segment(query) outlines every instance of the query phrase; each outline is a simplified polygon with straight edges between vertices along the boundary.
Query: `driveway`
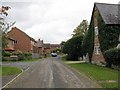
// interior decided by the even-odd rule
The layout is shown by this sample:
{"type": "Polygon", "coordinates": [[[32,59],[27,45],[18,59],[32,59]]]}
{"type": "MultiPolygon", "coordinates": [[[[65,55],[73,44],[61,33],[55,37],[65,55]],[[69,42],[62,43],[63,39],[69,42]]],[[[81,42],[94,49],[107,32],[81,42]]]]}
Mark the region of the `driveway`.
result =
{"type": "Polygon", "coordinates": [[[71,69],[61,61],[60,57],[55,57],[57,58],[47,58],[43,60],[39,61],[33,65],[26,71],[14,81],[7,86],[7,88],[99,88],[99,85],[87,77],[82,74],[78,73],[75,71],[71,69]]]}

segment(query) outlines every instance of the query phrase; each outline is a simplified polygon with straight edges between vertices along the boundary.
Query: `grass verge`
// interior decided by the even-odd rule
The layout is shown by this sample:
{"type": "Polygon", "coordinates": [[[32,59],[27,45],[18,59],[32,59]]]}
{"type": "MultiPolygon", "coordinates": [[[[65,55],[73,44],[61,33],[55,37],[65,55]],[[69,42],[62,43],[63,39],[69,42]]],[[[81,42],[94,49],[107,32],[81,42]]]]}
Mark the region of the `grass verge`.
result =
{"type": "Polygon", "coordinates": [[[2,76],[2,66],[0,66],[0,76],[2,76]]]}
{"type": "Polygon", "coordinates": [[[0,68],[0,77],[1,75],[4,76],[15,75],[21,73],[22,71],[22,70],[16,67],[6,66],[4,66],[0,68]]]}
{"type": "Polygon", "coordinates": [[[71,67],[79,71],[80,72],[84,73],[85,74],[89,77],[93,79],[94,79],[99,82],[101,81],[103,82],[99,84],[103,86],[101,87],[108,88],[118,88],[118,82],[108,82],[112,80],[113,81],[117,81],[118,79],[118,71],[117,70],[109,69],[111,68],[101,67],[96,65],[85,63],[80,63],[78,64],[69,64],[71,67]]]}

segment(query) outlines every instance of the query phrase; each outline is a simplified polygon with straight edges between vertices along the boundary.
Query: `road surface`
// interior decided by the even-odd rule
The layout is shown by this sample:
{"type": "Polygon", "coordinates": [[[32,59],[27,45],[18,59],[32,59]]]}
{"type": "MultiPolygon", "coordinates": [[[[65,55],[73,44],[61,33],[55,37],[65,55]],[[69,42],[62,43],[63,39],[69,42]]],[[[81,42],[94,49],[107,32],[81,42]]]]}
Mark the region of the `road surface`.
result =
{"type": "Polygon", "coordinates": [[[54,58],[47,58],[43,60],[41,60],[38,62],[32,65],[32,67],[31,67],[15,80],[6,87],[9,88],[98,88],[99,86],[99,85],[87,77],[82,74],[80,74],[75,71],[71,69],[60,60],[60,57],[55,57],[57,58],[52,57],[54,58]]]}

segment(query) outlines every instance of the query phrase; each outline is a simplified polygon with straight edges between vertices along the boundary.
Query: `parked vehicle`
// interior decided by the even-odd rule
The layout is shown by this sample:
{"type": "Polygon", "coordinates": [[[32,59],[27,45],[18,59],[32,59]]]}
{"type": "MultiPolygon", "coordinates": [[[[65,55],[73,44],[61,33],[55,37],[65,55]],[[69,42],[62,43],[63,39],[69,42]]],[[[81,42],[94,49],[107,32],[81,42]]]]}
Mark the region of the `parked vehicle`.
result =
{"type": "Polygon", "coordinates": [[[57,57],[57,53],[53,52],[51,54],[52,57],[57,57]]]}

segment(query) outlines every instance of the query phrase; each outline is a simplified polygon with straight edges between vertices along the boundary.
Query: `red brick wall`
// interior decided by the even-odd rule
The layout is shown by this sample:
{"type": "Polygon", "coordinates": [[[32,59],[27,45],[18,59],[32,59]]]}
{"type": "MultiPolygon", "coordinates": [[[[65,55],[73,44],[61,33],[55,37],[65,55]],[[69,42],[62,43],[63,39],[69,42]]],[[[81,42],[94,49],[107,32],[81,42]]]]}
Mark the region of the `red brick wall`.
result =
{"type": "Polygon", "coordinates": [[[25,33],[18,29],[18,28],[15,27],[13,28],[12,29],[8,34],[9,37],[12,38],[17,41],[14,45],[15,51],[19,51],[17,50],[24,52],[30,52],[31,48],[31,44],[30,39],[25,33]]]}

